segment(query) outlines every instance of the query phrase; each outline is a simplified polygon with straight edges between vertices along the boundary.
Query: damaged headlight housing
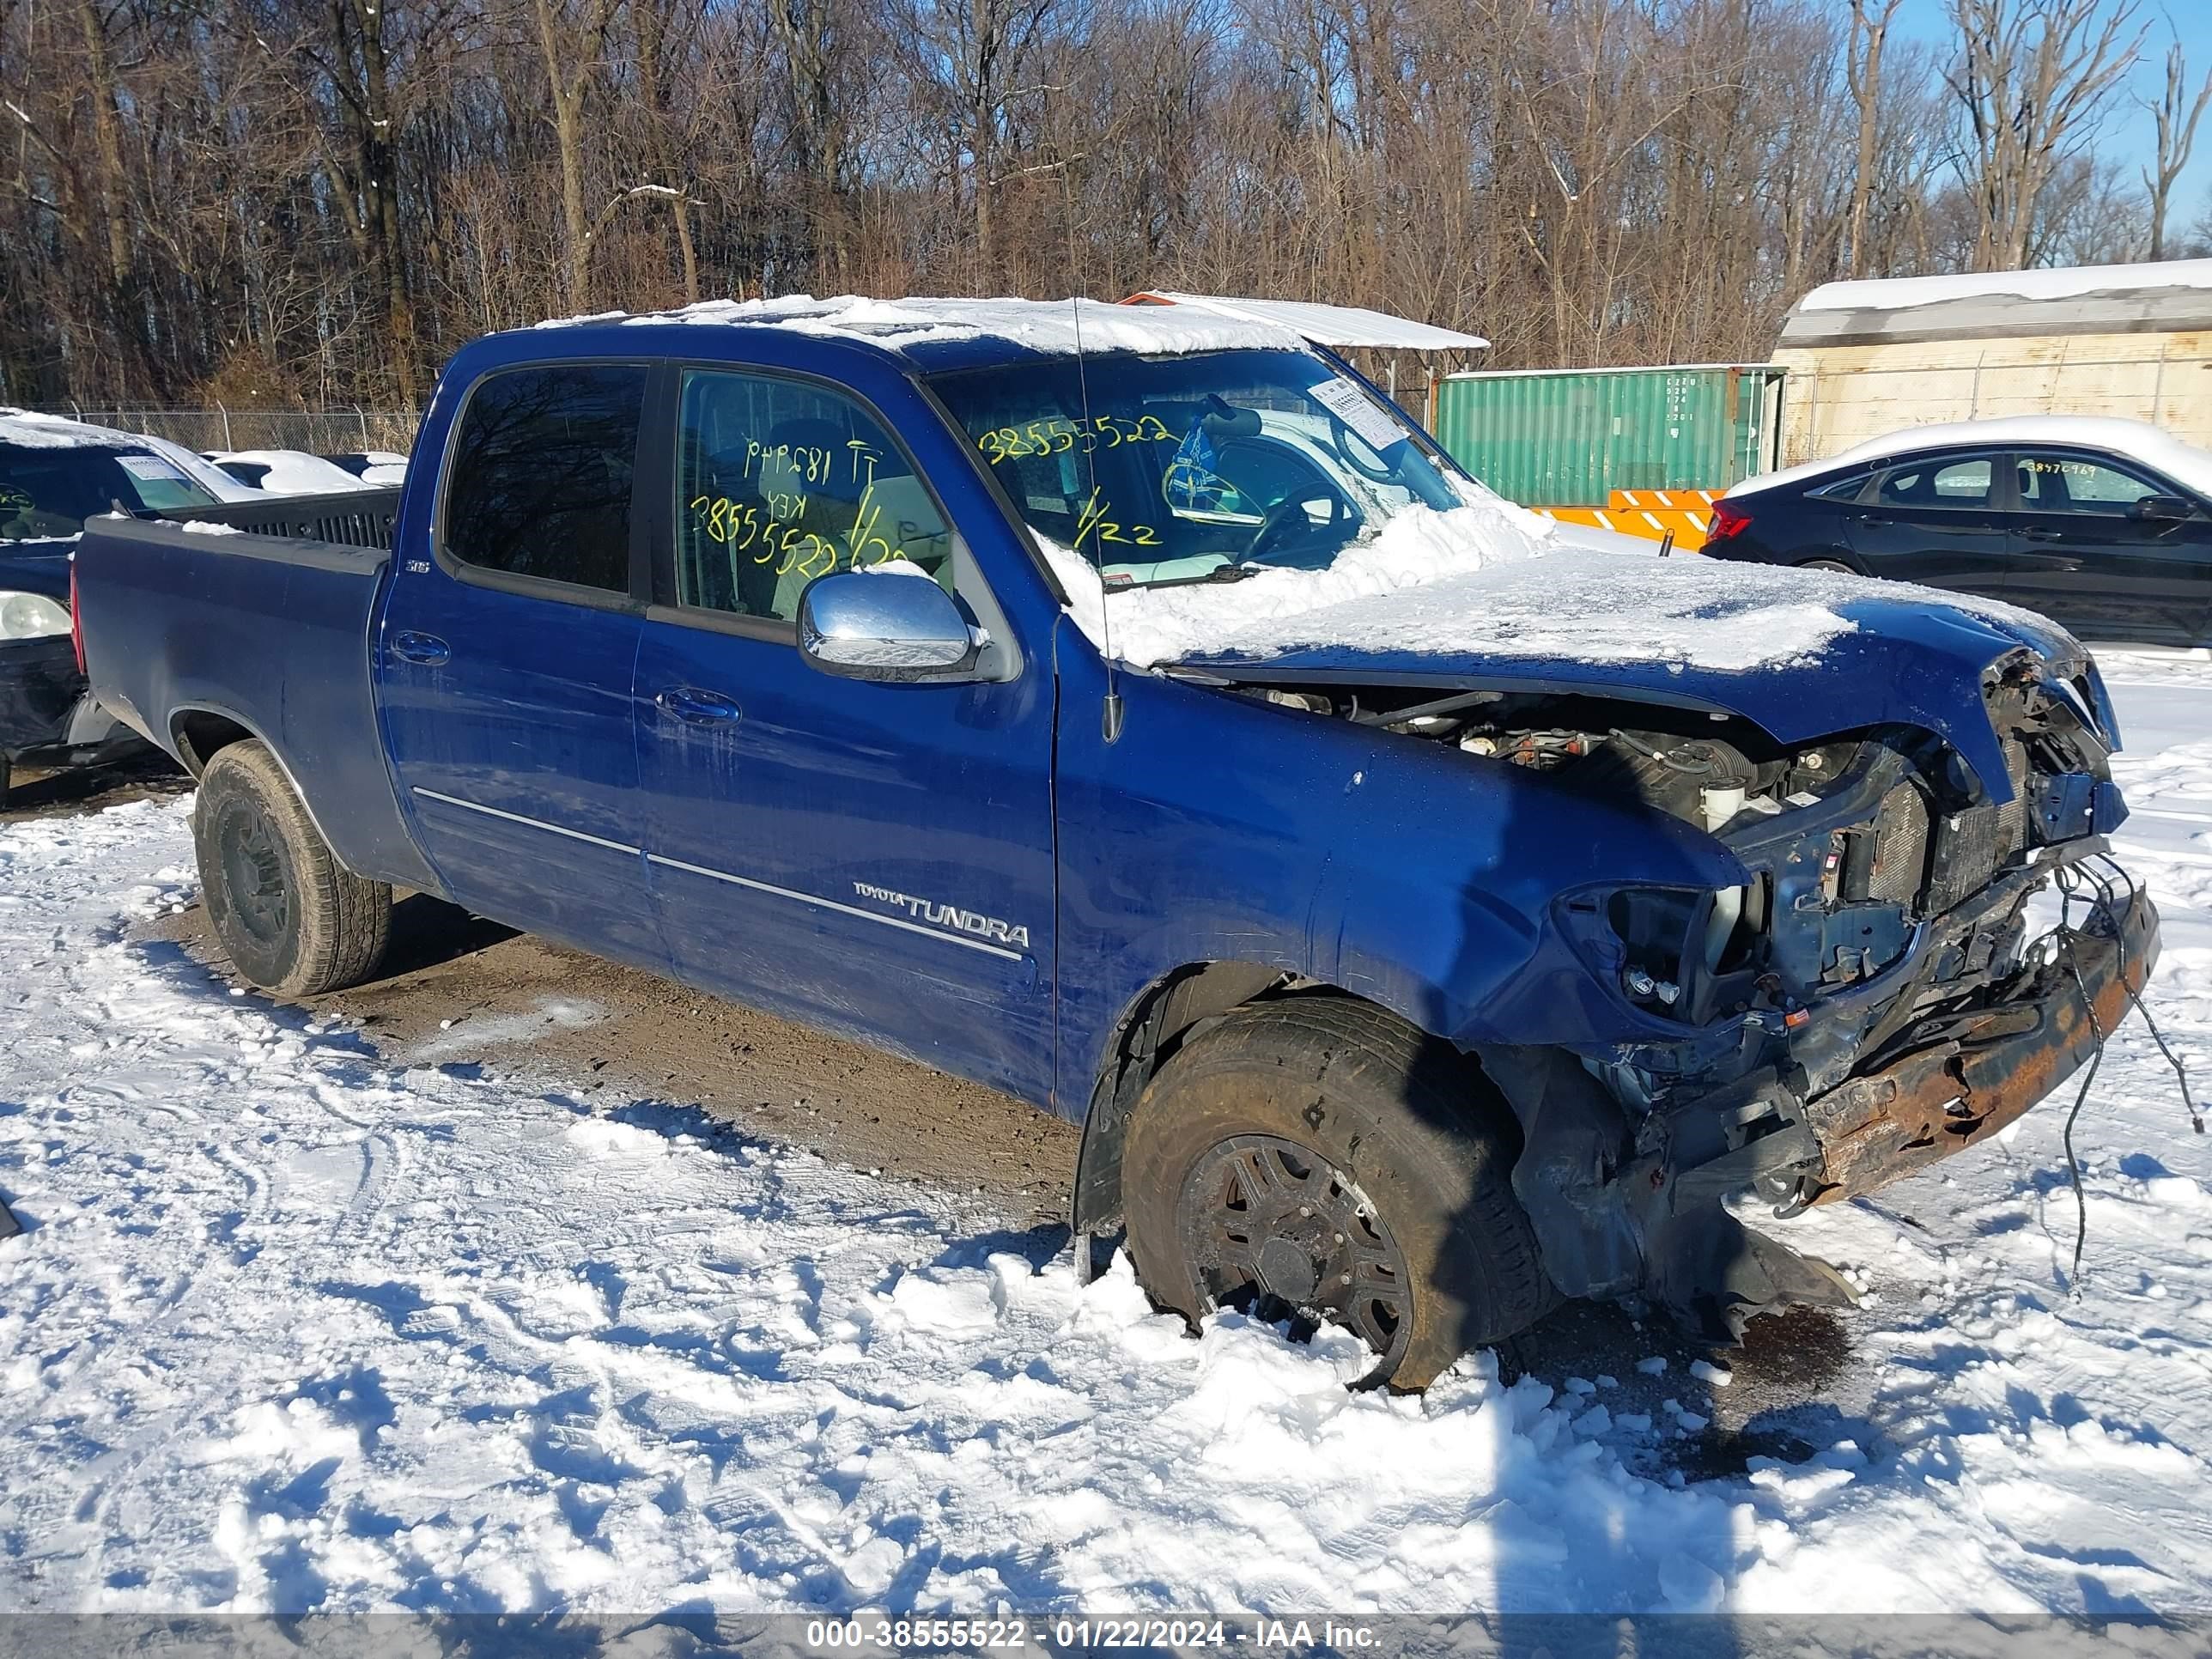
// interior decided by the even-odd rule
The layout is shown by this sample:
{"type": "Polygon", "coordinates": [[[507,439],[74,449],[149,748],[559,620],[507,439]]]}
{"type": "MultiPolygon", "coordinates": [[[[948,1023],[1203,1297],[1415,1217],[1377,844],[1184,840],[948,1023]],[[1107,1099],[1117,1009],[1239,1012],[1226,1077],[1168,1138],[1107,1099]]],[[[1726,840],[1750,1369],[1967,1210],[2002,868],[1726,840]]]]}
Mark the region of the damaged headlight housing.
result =
{"type": "Polygon", "coordinates": [[[1655,885],[1620,885],[1583,890],[1564,896],[1558,903],[1562,926],[1584,960],[1630,1003],[1662,1017],[1702,1023],[1712,1016],[1708,991],[1719,976],[1737,967],[1743,928],[1764,927],[1764,908],[1754,886],[1711,890],[1655,885]]]}
{"type": "Polygon", "coordinates": [[[72,631],[68,609],[56,600],[40,594],[0,589],[0,641],[21,641],[67,635],[72,631]]]}

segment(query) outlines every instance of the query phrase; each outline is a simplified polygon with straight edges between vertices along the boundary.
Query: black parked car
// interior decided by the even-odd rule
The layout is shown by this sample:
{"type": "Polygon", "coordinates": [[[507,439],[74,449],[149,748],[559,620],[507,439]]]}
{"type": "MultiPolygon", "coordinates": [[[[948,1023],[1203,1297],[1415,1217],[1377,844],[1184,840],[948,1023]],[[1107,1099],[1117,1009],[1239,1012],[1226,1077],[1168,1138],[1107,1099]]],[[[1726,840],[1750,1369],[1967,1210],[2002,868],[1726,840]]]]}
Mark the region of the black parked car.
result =
{"type": "Polygon", "coordinates": [[[151,749],[90,698],[71,631],[70,560],[84,520],[118,505],[138,513],[213,506],[217,487],[186,453],[129,434],[56,418],[0,409],[0,805],[4,805],[11,774],[18,764],[52,765],[97,763],[151,749]]]}
{"type": "Polygon", "coordinates": [[[2045,614],[2082,638],[2191,645],[2212,642],[2212,456],[2139,422],[2103,419],[2021,417],[1895,434],[1827,461],[1748,481],[1717,503],[1705,554],[1723,558],[1850,571],[2002,599],[2045,614]]]}

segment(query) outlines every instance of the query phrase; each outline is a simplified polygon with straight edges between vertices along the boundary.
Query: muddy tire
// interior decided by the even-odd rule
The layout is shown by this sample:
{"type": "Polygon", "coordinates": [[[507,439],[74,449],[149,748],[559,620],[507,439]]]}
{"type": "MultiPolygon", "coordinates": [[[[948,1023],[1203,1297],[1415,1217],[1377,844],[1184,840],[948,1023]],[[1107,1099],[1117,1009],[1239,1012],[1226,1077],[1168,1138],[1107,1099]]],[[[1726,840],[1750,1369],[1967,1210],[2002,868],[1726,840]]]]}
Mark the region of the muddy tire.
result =
{"type": "Polygon", "coordinates": [[[1559,1300],[1540,1267],[1535,1237],[1509,1182],[1516,1147],[1505,1109],[1488,1096],[1473,1062],[1371,1005],[1318,994],[1244,1007],[1188,1042],[1146,1087],[1128,1127],[1122,1185],[1131,1252],[1139,1278],[1157,1303],[1193,1321],[1219,1306],[1341,1324],[1361,1335],[1379,1357],[1368,1382],[1420,1389],[1467,1351],[1501,1342],[1530,1326],[1559,1300]]]}
{"type": "Polygon", "coordinates": [[[259,741],[241,741],[220,750],[201,775],[193,817],[194,842],[204,900],[217,937],[240,974],[253,985],[284,997],[308,996],[358,983],[373,974],[388,941],[392,898],[390,885],[364,879],[338,865],[270,750],[259,741]]]}

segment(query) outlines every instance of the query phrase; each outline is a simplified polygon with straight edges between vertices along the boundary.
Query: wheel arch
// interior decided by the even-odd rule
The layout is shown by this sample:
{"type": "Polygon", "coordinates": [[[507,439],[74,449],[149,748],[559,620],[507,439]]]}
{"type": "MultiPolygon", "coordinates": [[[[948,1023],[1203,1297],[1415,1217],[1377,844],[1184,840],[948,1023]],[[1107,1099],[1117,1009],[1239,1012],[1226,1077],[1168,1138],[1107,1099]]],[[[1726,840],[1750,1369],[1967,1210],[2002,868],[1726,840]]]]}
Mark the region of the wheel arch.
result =
{"type": "MultiPolygon", "coordinates": [[[[1451,1040],[1403,1012],[1339,985],[1297,975],[1272,965],[1234,958],[1185,963],[1158,976],[1133,999],[1116,1025],[1096,1076],[1085,1116],[1071,1201],[1071,1230],[1079,1236],[1109,1230],[1122,1216],[1121,1167],[1127,1133],[1137,1103],[1149,1080],[1190,1039],[1234,1010],[1277,997],[1327,994],[1369,1006],[1425,1037],[1451,1040]]],[[[1466,1060],[1471,1079],[1480,1076],[1480,1054],[1454,1043],[1466,1060]]],[[[1510,1121],[1513,1115],[1501,1091],[1502,1115],[1510,1121]]]]}
{"type": "Polygon", "coordinates": [[[243,741],[258,741],[270,755],[291,792],[326,846],[336,847],[319,818],[315,805],[279,746],[252,723],[232,710],[212,705],[193,704],[173,710],[168,722],[172,751],[196,782],[202,777],[210,763],[224,750],[243,741]]]}

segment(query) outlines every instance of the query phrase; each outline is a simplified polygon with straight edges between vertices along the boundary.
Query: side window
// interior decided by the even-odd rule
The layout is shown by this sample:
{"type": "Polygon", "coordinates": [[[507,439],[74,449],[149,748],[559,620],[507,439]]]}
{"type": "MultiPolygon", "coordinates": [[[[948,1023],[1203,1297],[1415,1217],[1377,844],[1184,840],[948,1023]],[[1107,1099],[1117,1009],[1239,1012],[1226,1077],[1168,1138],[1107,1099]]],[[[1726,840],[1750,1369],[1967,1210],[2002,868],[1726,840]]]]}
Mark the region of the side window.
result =
{"type": "Polygon", "coordinates": [[[629,592],[632,490],[647,370],[634,365],[558,365],[496,373],[476,386],[465,410],[447,482],[443,512],[443,545],[452,556],[475,568],[616,593],[629,592]]]}
{"type": "Polygon", "coordinates": [[[678,605],[781,622],[793,621],[806,582],[832,572],[908,560],[952,590],[951,537],[934,501],[903,452],[857,402],[834,389],[761,374],[692,369],[684,375],[677,436],[675,575],[678,605]]]}
{"type": "Polygon", "coordinates": [[[2163,488],[2117,467],[2077,456],[2055,453],[2022,453],[2018,459],[2018,483],[2022,509],[2030,511],[2079,513],[2120,517],[2136,501],[2148,495],[2166,493],[2163,488]]]}
{"type": "Polygon", "coordinates": [[[1986,508],[1990,503],[1995,469],[1991,458],[1985,456],[1906,465],[1893,468],[1881,479],[1875,499],[1882,505],[1906,507],[1986,508]]]}

